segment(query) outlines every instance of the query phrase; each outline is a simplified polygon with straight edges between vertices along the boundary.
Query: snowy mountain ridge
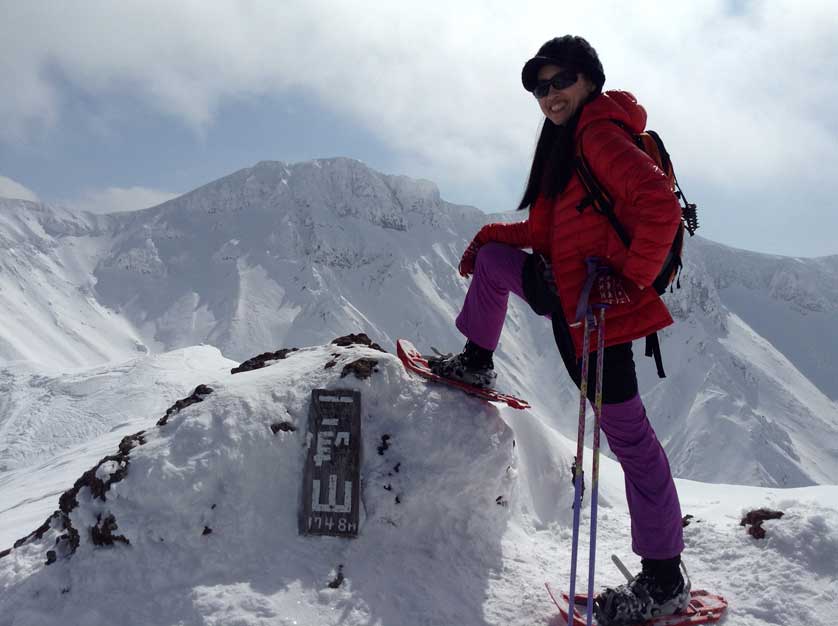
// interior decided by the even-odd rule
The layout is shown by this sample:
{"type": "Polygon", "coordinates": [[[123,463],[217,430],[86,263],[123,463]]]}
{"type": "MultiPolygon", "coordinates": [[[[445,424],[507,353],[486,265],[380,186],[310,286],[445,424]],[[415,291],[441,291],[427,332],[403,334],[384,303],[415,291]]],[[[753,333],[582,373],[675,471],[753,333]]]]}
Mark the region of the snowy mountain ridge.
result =
{"type": "MultiPolygon", "coordinates": [[[[351,159],[328,159],[296,164],[261,162],[157,207],[131,213],[102,216],[78,215],[32,203],[0,200],[1,236],[11,244],[0,252],[0,300],[4,322],[0,330],[0,356],[8,363],[23,359],[58,376],[62,369],[120,361],[200,344],[216,345],[226,357],[240,360],[263,350],[315,344],[349,332],[365,332],[391,351],[397,337],[409,337],[422,349],[457,350],[464,340],[452,325],[468,284],[455,273],[460,254],[480,225],[491,219],[522,219],[522,215],[485,216],[477,209],[447,204],[431,183],[380,174],[351,159]]],[[[638,341],[635,350],[642,391],[653,423],[669,453],[676,475],[713,482],[795,486],[838,482],[838,368],[831,345],[836,334],[824,332],[836,320],[833,259],[788,260],[729,249],[697,237],[689,239],[681,289],[665,296],[678,323],[661,334],[668,379],[658,380],[638,341]]],[[[563,433],[575,432],[576,391],[563,372],[548,325],[513,296],[496,362],[504,385],[542,409],[563,433]]],[[[6,443],[5,459],[34,459],[21,444],[6,443]]],[[[24,415],[23,400],[10,399],[12,415],[24,415]]],[[[23,382],[10,374],[10,386],[23,382]]]]}

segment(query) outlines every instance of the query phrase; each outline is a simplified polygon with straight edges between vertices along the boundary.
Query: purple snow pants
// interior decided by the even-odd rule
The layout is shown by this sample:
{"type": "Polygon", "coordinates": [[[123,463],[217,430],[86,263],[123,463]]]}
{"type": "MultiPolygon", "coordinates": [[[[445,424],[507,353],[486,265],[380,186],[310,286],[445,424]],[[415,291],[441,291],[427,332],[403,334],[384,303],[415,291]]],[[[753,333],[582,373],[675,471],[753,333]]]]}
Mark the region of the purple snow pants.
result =
{"type": "MultiPolygon", "coordinates": [[[[611,402],[604,400],[601,423],[611,449],[620,462],[625,475],[626,495],[630,513],[633,551],[645,559],[667,559],[679,555],[684,548],[680,505],[667,457],[652,428],[639,395],[635,395],[626,401],[611,402]]],[[[469,340],[486,349],[495,350],[504,324],[510,291],[524,299],[523,271],[527,253],[503,244],[491,243],[483,246],[478,253],[474,274],[461,312],[456,320],[456,326],[469,340]]],[[[629,376],[634,380],[628,382],[636,386],[633,362],[626,368],[622,359],[609,360],[618,367],[610,367],[606,357],[603,375],[604,379],[629,376]]],[[[620,347],[623,355],[627,347],[630,360],[630,345],[620,347]]]]}

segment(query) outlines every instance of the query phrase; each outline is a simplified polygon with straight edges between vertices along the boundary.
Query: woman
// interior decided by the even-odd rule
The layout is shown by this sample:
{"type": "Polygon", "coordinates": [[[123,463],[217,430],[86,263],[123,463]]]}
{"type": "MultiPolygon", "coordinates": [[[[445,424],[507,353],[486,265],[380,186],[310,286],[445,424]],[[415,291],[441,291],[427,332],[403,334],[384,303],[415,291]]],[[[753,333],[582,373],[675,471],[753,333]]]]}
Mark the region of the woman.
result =
{"type": "MultiPolygon", "coordinates": [[[[503,326],[510,291],[525,299],[539,314],[551,316],[558,347],[570,375],[579,387],[582,335],[576,312],[587,277],[587,259],[597,258],[613,272],[599,291],[610,291],[604,358],[602,428],[625,473],[627,498],[631,517],[633,550],[642,558],[642,572],[630,583],[601,593],[596,602],[599,624],[636,624],[654,615],[675,613],[687,606],[690,591],[679,569],[683,545],[681,509],[667,459],[648,420],[638,390],[631,343],[673,323],[670,314],[652,285],[664,262],[679,225],[681,210],[666,176],[633,141],[631,134],[644,130],[647,114],[630,93],[618,91],[601,92],[605,76],[596,52],[585,39],[568,35],[550,40],[524,66],[521,79],[526,90],[534,93],[545,119],[531,167],[528,184],[519,209],[530,208],[529,219],[518,223],[484,225],[463,254],[459,267],[462,276],[474,276],[456,325],[468,340],[463,353],[430,360],[435,372],[476,384],[491,385],[495,377],[492,360],[503,326]],[[611,194],[616,214],[632,240],[627,249],[607,219],[585,204],[586,192],[575,171],[574,160],[580,147],[596,180],[611,194]],[[532,248],[532,255],[520,249],[532,248]]],[[[596,360],[591,358],[589,389],[593,394],[596,360]]]]}

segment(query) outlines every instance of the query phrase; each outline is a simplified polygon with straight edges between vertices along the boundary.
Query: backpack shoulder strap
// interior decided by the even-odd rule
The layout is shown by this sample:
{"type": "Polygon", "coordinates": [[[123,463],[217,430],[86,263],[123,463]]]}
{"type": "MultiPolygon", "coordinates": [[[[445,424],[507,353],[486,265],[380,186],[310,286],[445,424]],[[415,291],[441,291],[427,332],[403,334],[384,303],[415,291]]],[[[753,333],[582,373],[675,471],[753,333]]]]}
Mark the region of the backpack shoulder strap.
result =
{"type": "Polygon", "coordinates": [[[659,158],[655,158],[655,155],[651,155],[660,165],[662,170],[669,176],[675,177],[670,156],[666,149],[662,139],[658,133],[653,130],[647,130],[643,132],[652,139],[656,148],[659,158]]]}
{"type": "Polygon", "coordinates": [[[663,366],[663,365],[659,339],[657,332],[654,332],[646,337],[645,356],[648,357],[654,357],[658,376],[660,378],[667,378],[663,366]]]}
{"type": "MultiPolygon", "coordinates": [[[[583,153],[582,148],[584,129],[577,143],[575,162],[575,169],[588,194],[587,198],[576,207],[581,214],[587,206],[592,205],[596,211],[606,217],[625,246],[630,248],[631,240],[625,229],[616,217],[613,206],[613,202],[608,193],[596,179],[583,153]]],[[[613,122],[623,128],[621,124],[613,122]]]]}

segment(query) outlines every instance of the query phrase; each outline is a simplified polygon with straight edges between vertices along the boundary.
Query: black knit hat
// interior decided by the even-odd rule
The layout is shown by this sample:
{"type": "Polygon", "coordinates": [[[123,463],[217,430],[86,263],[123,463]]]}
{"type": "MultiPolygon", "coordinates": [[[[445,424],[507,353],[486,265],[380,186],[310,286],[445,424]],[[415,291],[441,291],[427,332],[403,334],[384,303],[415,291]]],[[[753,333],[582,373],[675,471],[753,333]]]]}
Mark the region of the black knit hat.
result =
{"type": "Polygon", "coordinates": [[[604,72],[596,51],[584,38],[570,35],[566,35],[549,40],[541,46],[535,56],[526,62],[522,71],[522,81],[524,88],[528,91],[532,91],[538,84],[538,72],[541,67],[548,64],[558,65],[565,69],[572,69],[585,75],[597,87],[597,92],[601,91],[605,78],[604,72]]]}

